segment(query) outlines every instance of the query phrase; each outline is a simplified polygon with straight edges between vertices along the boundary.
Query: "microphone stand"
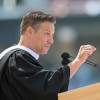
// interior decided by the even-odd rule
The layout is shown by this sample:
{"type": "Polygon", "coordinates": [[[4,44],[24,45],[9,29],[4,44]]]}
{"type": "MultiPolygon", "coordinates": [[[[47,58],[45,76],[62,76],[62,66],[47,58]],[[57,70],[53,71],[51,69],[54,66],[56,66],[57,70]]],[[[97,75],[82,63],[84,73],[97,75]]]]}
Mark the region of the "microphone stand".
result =
{"type": "MultiPolygon", "coordinates": [[[[88,60],[86,60],[85,63],[95,67],[96,68],[100,69],[100,66],[88,60]]],[[[74,57],[70,55],[70,57],[71,57],[75,59],[77,57],[74,57]]]]}

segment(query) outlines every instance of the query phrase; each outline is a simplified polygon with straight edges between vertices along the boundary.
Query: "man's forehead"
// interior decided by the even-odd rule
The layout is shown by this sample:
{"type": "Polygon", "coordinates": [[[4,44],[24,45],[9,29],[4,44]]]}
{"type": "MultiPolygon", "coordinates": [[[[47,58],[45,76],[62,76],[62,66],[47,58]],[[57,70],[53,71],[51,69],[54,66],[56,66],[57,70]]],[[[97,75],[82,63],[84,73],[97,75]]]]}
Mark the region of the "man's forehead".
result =
{"type": "Polygon", "coordinates": [[[45,23],[41,25],[41,29],[44,31],[46,31],[54,33],[55,31],[55,27],[53,23],[45,23]]]}

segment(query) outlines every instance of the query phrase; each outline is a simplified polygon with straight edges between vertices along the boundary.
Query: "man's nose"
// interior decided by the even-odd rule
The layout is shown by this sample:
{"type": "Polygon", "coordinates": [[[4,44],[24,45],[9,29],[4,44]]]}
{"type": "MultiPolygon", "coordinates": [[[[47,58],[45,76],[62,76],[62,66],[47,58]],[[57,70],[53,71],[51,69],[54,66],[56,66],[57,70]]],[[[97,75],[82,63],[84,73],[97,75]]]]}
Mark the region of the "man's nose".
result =
{"type": "Polygon", "coordinates": [[[48,42],[51,44],[55,43],[54,42],[53,37],[52,37],[50,38],[49,38],[48,42]]]}

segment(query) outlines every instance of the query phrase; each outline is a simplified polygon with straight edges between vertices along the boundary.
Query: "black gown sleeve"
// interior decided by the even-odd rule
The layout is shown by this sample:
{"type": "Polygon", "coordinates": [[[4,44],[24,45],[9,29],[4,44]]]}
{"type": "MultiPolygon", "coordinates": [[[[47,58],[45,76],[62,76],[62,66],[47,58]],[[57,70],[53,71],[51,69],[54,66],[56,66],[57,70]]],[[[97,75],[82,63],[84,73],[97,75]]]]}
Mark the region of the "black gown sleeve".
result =
{"type": "MultiPolygon", "coordinates": [[[[38,63],[38,61],[29,54],[26,52],[21,50],[12,54],[9,59],[6,65],[3,75],[1,84],[1,88],[3,93],[7,99],[5,100],[57,100],[57,97],[58,93],[62,92],[67,91],[68,87],[70,74],[70,70],[68,66],[66,66],[57,70],[53,72],[46,70],[44,70],[42,66],[38,63]]],[[[1,98],[0,100],[2,100],[1,98]]]]}

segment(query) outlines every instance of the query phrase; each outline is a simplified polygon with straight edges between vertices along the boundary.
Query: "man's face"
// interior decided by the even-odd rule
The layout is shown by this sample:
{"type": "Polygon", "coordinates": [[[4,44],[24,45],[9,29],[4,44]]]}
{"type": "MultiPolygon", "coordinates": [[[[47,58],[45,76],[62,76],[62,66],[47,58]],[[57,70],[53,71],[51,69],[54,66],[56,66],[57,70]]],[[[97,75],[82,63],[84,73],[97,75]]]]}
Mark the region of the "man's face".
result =
{"type": "Polygon", "coordinates": [[[48,22],[45,22],[41,23],[40,27],[37,32],[33,31],[31,38],[30,42],[31,40],[31,49],[38,54],[46,54],[48,51],[50,47],[50,46],[53,42],[53,38],[54,30],[55,28],[53,23],[48,22]]]}

